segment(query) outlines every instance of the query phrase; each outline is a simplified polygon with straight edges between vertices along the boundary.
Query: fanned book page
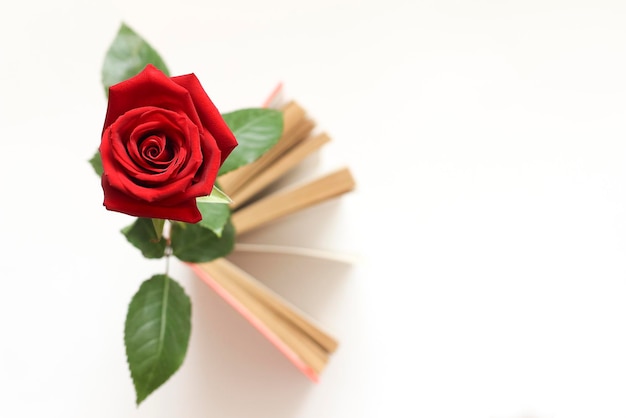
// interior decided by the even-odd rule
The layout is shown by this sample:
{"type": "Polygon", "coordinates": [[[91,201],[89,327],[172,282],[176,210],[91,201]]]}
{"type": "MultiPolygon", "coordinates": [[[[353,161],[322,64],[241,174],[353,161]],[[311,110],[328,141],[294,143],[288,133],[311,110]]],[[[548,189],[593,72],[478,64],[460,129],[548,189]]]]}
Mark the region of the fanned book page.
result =
{"type": "MultiPolygon", "coordinates": [[[[342,168],[299,183],[272,190],[277,183],[330,140],[328,134],[315,132],[315,124],[300,104],[292,100],[284,103],[282,99],[282,87],[280,84],[266,102],[265,106],[276,108],[283,112],[284,120],[283,134],[277,143],[258,160],[220,177],[218,181],[223,191],[231,197],[232,220],[238,238],[253,230],[270,224],[288,215],[337,197],[354,189],[355,182],[349,168],[342,168]]],[[[240,313],[301,371],[314,382],[318,381],[331,356],[339,346],[337,339],[324,330],[314,319],[294,306],[253,276],[224,257],[213,262],[189,264],[195,274],[240,313]]],[[[296,247],[242,243],[237,239],[234,251],[271,252],[318,258],[345,263],[354,262],[354,257],[321,250],[296,247]]]]}

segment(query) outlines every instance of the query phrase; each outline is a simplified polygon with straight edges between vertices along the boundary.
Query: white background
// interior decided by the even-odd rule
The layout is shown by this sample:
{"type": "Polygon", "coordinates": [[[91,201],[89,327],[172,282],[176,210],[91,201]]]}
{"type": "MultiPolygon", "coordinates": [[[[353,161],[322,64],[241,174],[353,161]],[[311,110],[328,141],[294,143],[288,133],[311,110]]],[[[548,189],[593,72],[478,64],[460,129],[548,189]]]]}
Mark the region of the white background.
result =
{"type": "Polygon", "coordinates": [[[625,417],[626,405],[626,6],[621,0],[433,1],[411,0],[119,1],[37,0],[0,5],[0,241],[0,417],[128,417],[337,418],[341,417],[516,418],[625,417]],[[174,263],[172,272],[193,299],[193,328],[188,357],[178,373],[138,408],[125,362],[122,333],[127,304],[141,281],[163,270],[162,261],[147,261],[118,233],[131,219],[103,209],[100,185],[87,162],[98,145],[106,104],[99,78],[103,55],[123,20],[159,49],[174,75],[195,72],[221,111],[259,105],[279,81],[333,139],[311,166],[348,165],[359,183],[354,193],[282,220],[249,238],[275,244],[296,244],[357,255],[362,260],[353,267],[287,256],[236,255],[237,262],[318,320],[342,343],[317,385],[310,382],[269,343],[184,266],[174,263]]]}

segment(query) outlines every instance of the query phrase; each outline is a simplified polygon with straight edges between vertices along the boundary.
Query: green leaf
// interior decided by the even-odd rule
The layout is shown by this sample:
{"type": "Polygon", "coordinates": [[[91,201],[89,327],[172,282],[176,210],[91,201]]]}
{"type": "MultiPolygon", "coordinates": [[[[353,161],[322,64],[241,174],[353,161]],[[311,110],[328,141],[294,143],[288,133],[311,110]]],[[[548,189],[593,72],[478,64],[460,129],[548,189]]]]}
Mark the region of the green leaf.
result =
{"type": "Polygon", "coordinates": [[[202,215],[202,220],[197,224],[212,231],[217,237],[221,237],[225,225],[229,219],[231,214],[230,206],[223,204],[209,203],[201,201],[197,201],[197,206],[202,215]]]}
{"type": "Polygon", "coordinates": [[[102,176],[103,172],[103,167],[100,153],[98,150],[94,155],[89,161],[89,162],[98,176],[102,176]]]}
{"type": "Polygon", "coordinates": [[[142,252],[143,256],[147,258],[160,258],[164,256],[166,245],[166,240],[157,235],[152,219],[148,218],[138,218],[134,223],[122,229],[122,233],[126,236],[127,240],[142,252]]]}
{"type": "Polygon", "coordinates": [[[171,236],[171,244],[174,256],[183,261],[190,262],[207,262],[227,255],[233,250],[235,239],[235,230],[230,219],[224,226],[221,236],[217,235],[210,230],[198,224],[194,224],[177,222],[172,223],[171,236]]]}
{"type": "Polygon", "coordinates": [[[169,76],[169,71],[165,63],[156,50],[128,26],[122,23],[116,36],[109,48],[106,54],[102,68],[102,83],[106,94],[108,94],[109,87],[134,76],[143,70],[147,64],[152,64],[163,72],[169,76]]]}
{"type": "Polygon", "coordinates": [[[163,219],[159,219],[153,218],[152,221],[153,226],[156,236],[156,237],[159,242],[162,238],[163,234],[163,229],[165,224],[165,220],[163,219]]]}
{"type": "Polygon", "coordinates": [[[133,296],[128,309],[125,325],[124,339],[128,364],[135,388],[137,405],[164,383],[179,369],[183,362],[187,351],[191,329],[191,302],[181,286],[173,279],[166,275],[156,275],[142,283],[137,293],[133,296]]]}
{"type": "Polygon", "coordinates": [[[196,198],[197,203],[218,203],[229,204],[233,202],[228,195],[221,190],[216,186],[214,184],[212,191],[210,195],[196,198]]]}
{"type": "Polygon", "coordinates": [[[277,110],[262,108],[252,108],[248,109],[243,109],[221,115],[233,133],[238,142],[238,146],[231,153],[222,166],[218,175],[222,175],[237,168],[255,161],[274,145],[275,145],[282,134],[283,128],[283,113],[277,110]]]}

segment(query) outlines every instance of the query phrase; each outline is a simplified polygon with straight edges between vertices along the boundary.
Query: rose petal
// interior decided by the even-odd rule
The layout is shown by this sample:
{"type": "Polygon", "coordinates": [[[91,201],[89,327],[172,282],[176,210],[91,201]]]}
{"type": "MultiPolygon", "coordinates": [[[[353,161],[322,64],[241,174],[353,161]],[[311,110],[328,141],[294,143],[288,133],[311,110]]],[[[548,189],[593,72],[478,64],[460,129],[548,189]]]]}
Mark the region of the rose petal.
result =
{"type": "MultiPolygon", "coordinates": [[[[150,113],[144,109],[136,109],[128,112],[121,117],[104,132],[101,150],[104,172],[109,174],[108,181],[110,186],[137,199],[149,202],[156,202],[176,196],[180,198],[190,198],[189,189],[195,185],[199,170],[203,170],[203,160],[211,161],[211,149],[203,146],[198,129],[186,116],[166,110],[150,108],[150,113]],[[141,134],[152,132],[148,129],[170,133],[166,141],[171,141],[174,154],[169,165],[158,168],[146,161],[142,154],[141,134]],[[153,120],[142,125],[141,121],[148,118],[157,119],[155,124],[153,120]],[[140,126],[129,134],[128,132],[139,120],[140,126]],[[203,157],[206,149],[207,158],[203,157]],[[130,135],[130,140],[125,140],[130,135]]],[[[194,197],[200,196],[212,183],[197,193],[194,197]]]]}
{"type": "Polygon", "coordinates": [[[102,185],[104,192],[104,206],[109,210],[125,213],[132,216],[163,219],[192,223],[200,222],[202,216],[197,207],[195,198],[184,201],[177,201],[175,206],[166,206],[156,205],[131,199],[125,194],[112,187],[108,184],[106,176],[102,177],[102,185]]]}
{"type": "Polygon", "coordinates": [[[202,153],[204,156],[203,167],[197,171],[198,174],[188,192],[197,196],[202,196],[209,195],[212,191],[221,163],[221,153],[214,139],[209,132],[205,131],[201,136],[201,141],[202,153]]]}
{"type": "Polygon", "coordinates": [[[195,105],[203,125],[212,135],[221,151],[221,163],[223,163],[228,156],[237,145],[236,139],[222,117],[219,111],[206,93],[195,74],[188,74],[170,78],[172,81],[185,88],[191,96],[195,105]]]}
{"type": "Polygon", "coordinates": [[[131,78],[109,87],[109,98],[103,131],[122,115],[130,110],[150,106],[161,108],[184,113],[198,126],[202,125],[190,93],[183,87],[173,81],[162,72],[149,63],[140,73],[131,78]]]}

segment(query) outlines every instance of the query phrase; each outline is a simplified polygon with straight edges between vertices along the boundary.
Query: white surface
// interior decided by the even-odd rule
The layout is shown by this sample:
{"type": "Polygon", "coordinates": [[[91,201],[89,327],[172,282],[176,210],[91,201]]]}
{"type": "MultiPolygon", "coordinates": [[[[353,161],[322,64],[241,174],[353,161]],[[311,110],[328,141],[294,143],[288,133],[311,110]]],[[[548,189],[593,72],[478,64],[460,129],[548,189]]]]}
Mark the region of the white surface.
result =
{"type": "Polygon", "coordinates": [[[342,418],[346,417],[511,418],[625,417],[626,413],[626,140],[626,5],[619,1],[349,1],[133,1],[91,2],[62,0],[4,3],[0,8],[0,117],[2,204],[0,211],[2,290],[0,294],[0,417],[117,417],[342,418]],[[351,166],[359,186],[353,194],[277,223],[249,239],[279,245],[294,244],[358,254],[364,261],[354,267],[284,256],[237,255],[238,262],[326,326],[342,343],[318,385],[311,384],[260,335],[184,267],[176,263],[172,272],[194,299],[193,332],[188,356],[181,370],[137,409],[121,343],[126,305],[142,280],[162,270],[162,263],[143,260],[118,231],[129,219],[103,209],[98,181],[86,162],[97,147],[106,104],[98,79],[102,57],[122,19],[142,34],[162,53],[174,74],[195,72],[222,111],[258,105],[279,80],[333,138],[315,164],[351,166]]]}

